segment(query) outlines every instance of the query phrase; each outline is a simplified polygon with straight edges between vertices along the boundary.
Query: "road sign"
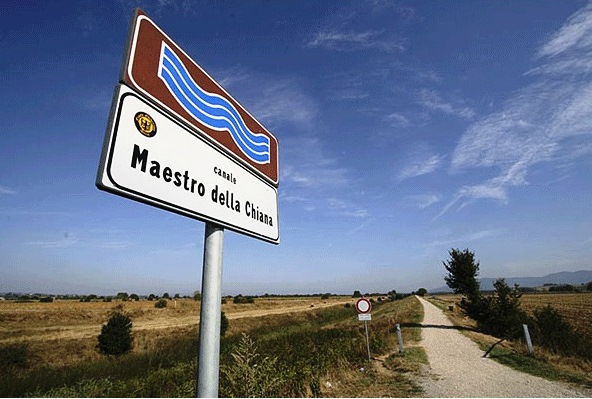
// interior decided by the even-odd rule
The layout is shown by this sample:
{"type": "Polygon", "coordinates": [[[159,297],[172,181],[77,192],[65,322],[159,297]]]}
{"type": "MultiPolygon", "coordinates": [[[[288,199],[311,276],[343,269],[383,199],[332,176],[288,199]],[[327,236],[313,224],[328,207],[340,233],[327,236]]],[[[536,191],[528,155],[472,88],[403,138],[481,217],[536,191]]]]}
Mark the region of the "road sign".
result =
{"type": "Polygon", "coordinates": [[[111,112],[110,123],[106,133],[96,184],[101,189],[126,197],[207,222],[212,222],[236,231],[273,243],[279,243],[279,230],[277,189],[257,174],[245,168],[193,130],[185,127],[127,87],[122,85],[117,88],[111,112]]]}
{"type": "Polygon", "coordinates": [[[279,185],[278,162],[278,144],[277,139],[194,61],[153,22],[141,10],[137,10],[132,25],[126,59],[120,80],[177,115],[186,123],[196,128],[210,140],[248,167],[258,173],[275,186],[279,185]]]}
{"type": "Polygon", "coordinates": [[[368,299],[364,298],[361,298],[357,300],[356,305],[355,305],[358,312],[363,314],[366,313],[370,313],[371,309],[371,303],[368,299]]]}
{"type": "Polygon", "coordinates": [[[359,321],[371,321],[371,314],[367,313],[361,313],[357,315],[359,316],[358,317],[359,321]]]}

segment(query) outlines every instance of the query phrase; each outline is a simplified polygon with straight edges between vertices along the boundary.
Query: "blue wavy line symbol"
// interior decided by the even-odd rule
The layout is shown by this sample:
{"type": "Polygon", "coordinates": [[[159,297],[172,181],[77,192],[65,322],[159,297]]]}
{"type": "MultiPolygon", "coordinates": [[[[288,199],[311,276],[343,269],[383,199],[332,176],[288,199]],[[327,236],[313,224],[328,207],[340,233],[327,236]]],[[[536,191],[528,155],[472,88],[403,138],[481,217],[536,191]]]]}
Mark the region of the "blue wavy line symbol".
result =
{"type": "Polygon", "coordinates": [[[265,135],[252,132],[246,125],[236,108],[225,98],[217,94],[207,92],[198,86],[178,57],[166,43],[162,43],[158,75],[165,84],[173,96],[186,111],[203,124],[216,131],[228,131],[240,150],[251,160],[259,164],[265,164],[270,162],[270,139],[265,135]]]}

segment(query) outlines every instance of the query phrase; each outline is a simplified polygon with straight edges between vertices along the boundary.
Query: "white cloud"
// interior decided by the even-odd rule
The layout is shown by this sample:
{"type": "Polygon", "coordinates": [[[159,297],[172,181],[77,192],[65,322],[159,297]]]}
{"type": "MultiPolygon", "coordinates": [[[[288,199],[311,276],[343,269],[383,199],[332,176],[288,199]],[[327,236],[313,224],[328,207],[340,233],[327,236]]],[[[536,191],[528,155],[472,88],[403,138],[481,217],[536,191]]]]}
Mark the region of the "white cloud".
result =
{"type": "Polygon", "coordinates": [[[426,244],[426,246],[440,246],[463,243],[462,244],[480,240],[487,238],[493,237],[499,235],[502,231],[495,229],[493,230],[486,230],[480,231],[455,238],[444,240],[437,240],[430,243],[426,244]]]}
{"type": "Polygon", "coordinates": [[[25,242],[25,245],[44,248],[50,249],[57,248],[63,248],[70,247],[74,245],[78,242],[77,238],[74,234],[70,233],[64,233],[62,237],[54,239],[44,240],[39,240],[29,241],[25,242]]]}
{"type": "Polygon", "coordinates": [[[350,202],[335,198],[328,198],[327,203],[331,212],[339,216],[359,218],[364,218],[369,216],[368,210],[363,208],[358,207],[357,205],[350,202]]]}
{"type": "Polygon", "coordinates": [[[5,186],[1,186],[0,184],[0,194],[13,195],[17,194],[17,192],[15,190],[5,186]]]}
{"type": "MultiPolygon", "coordinates": [[[[527,174],[532,167],[543,162],[561,163],[591,153],[592,121],[589,114],[592,101],[592,69],[582,70],[581,65],[592,65],[592,20],[592,6],[587,6],[573,15],[566,23],[539,51],[540,58],[549,61],[528,72],[536,79],[532,83],[515,92],[504,104],[501,109],[473,123],[462,136],[452,156],[451,171],[456,172],[472,168],[498,168],[498,175],[478,184],[461,187],[436,218],[445,213],[459,201],[482,199],[493,199],[507,204],[509,188],[527,184],[527,174]]],[[[461,208],[468,203],[462,202],[461,208]]]]}
{"type": "Polygon", "coordinates": [[[246,71],[236,67],[218,73],[219,77],[217,79],[225,89],[232,92],[234,97],[259,121],[270,128],[285,123],[299,124],[307,126],[311,126],[316,119],[320,107],[314,97],[304,92],[296,79],[274,77],[246,71]]]}
{"type": "Polygon", "coordinates": [[[592,43],[590,36],[592,29],[592,3],[574,13],[568,20],[551,38],[547,43],[540,48],[538,53],[539,57],[553,57],[571,50],[579,51],[583,49],[589,48],[592,43]]]}
{"type": "Polygon", "coordinates": [[[418,91],[417,96],[417,102],[421,105],[429,110],[436,111],[466,119],[471,119],[475,116],[475,112],[471,108],[464,105],[459,101],[445,101],[437,91],[425,88],[418,91]]]}
{"type": "Polygon", "coordinates": [[[421,194],[417,195],[413,195],[408,198],[420,209],[425,209],[441,201],[442,197],[436,194],[421,194]]]}
{"type": "Polygon", "coordinates": [[[308,47],[316,47],[339,51],[356,51],[368,49],[372,49],[387,52],[405,51],[405,42],[402,38],[390,36],[390,37],[383,32],[377,31],[366,31],[360,32],[346,31],[330,30],[328,31],[318,31],[315,35],[307,44],[308,47]]]}
{"type": "Polygon", "coordinates": [[[399,127],[403,128],[408,127],[411,125],[409,118],[402,114],[397,112],[394,112],[387,116],[386,115],[386,119],[392,127],[399,127]]]}
{"type": "Polygon", "coordinates": [[[445,156],[436,154],[426,158],[428,159],[413,160],[401,170],[398,174],[398,179],[401,181],[406,179],[423,175],[428,174],[433,172],[440,167],[445,156]]]}

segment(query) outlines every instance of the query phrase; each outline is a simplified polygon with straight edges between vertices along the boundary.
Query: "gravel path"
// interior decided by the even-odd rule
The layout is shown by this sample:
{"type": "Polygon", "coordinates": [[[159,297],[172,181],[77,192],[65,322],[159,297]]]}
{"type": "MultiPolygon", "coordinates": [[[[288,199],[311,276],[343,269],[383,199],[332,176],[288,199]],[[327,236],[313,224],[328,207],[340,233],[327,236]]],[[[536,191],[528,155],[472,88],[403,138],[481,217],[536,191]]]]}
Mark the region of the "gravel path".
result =
{"type": "Polygon", "coordinates": [[[491,359],[482,357],[483,352],[475,343],[455,329],[445,328],[453,325],[440,309],[423,299],[418,297],[424,308],[424,318],[422,330],[422,345],[426,351],[430,366],[431,375],[422,382],[425,397],[589,397],[590,393],[574,389],[563,384],[522,373],[500,364],[491,359]]]}

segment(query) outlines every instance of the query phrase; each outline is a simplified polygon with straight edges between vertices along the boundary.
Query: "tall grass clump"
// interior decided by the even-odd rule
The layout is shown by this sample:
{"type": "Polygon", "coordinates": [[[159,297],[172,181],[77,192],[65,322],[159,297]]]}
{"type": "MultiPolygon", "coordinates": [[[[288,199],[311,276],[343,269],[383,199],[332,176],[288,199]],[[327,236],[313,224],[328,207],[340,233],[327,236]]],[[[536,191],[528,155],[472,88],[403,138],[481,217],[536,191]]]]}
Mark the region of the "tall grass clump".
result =
{"type": "Polygon", "coordinates": [[[0,372],[4,373],[16,369],[22,369],[28,367],[30,359],[30,354],[28,345],[25,343],[17,343],[13,344],[8,344],[0,345],[0,372]]]}
{"type": "Polygon", "coordinates": [[[534,311],[534,315],[532,323],[534,327],[531,332],[533,341],[554,353],[583,358],[589,360],[592,356],[592,343],[590,337],[583,336],[576,331],[570,323],[568,323],[558,311],[549,305],[534,311]]]}

